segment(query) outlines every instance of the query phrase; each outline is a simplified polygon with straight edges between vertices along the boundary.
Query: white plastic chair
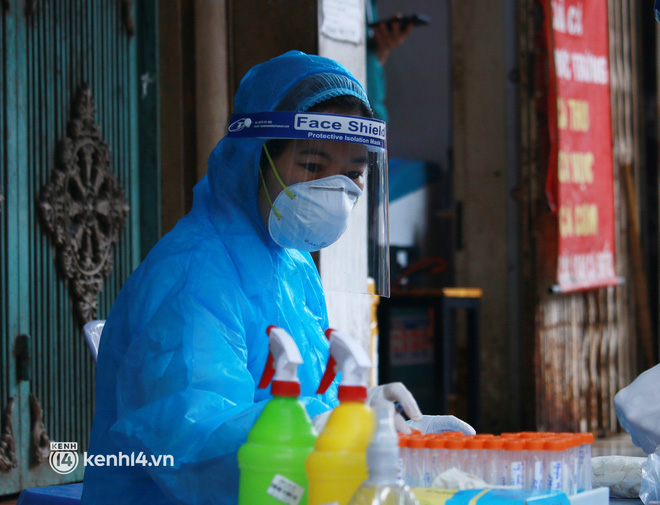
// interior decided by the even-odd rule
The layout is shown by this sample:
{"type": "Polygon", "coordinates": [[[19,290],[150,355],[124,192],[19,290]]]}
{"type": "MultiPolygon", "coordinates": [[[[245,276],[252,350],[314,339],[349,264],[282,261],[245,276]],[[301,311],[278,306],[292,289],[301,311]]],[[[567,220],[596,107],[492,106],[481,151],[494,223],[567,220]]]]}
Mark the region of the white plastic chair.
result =
{"type": "Polygon", "coordinates": [[[98,354],[98,350],[103,329],[106,320],[94,320],[84,324],[83,331],[86,343],[92,355],[94,362],[96,363],[98,354]]]}

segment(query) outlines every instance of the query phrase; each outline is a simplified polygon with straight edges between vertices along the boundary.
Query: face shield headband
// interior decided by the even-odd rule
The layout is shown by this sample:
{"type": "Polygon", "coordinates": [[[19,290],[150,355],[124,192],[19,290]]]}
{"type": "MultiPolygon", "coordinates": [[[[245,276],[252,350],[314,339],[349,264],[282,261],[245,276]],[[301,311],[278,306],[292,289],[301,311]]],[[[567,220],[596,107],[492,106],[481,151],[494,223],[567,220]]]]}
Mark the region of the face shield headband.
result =
{"type": "Polygon", "coordinates": [[[382,121],[361,117],[322,113],[277,111],[271,112],[232,115],[227,137],[233,139],[257,138],[263,140],[265,166],[259,166],[259,177],[270,206],[270,216],[262,214],[271,237],[280,246],[309,252],[319,250],[322,267],[321,274],[325,290],[330,291],[365,293],[370,292],[389,297],[389,252],[386,137],[386,124],[382,121]],[[269,153],[267,145],[270,140],[279,141],[280,152],[269,153]],[[264,178],[270,172],[270,195],[264,178]]]}
{"type": "Polygon", "coordinates": [[[328,140],[357,143],[377,149],[386,149],[386,125],[384,121],[360,117],[331,114],[298,112],[265,112],[246,114],[232,114],[228,130],[227,137],[234,138],[293,139],[328,140]]]}

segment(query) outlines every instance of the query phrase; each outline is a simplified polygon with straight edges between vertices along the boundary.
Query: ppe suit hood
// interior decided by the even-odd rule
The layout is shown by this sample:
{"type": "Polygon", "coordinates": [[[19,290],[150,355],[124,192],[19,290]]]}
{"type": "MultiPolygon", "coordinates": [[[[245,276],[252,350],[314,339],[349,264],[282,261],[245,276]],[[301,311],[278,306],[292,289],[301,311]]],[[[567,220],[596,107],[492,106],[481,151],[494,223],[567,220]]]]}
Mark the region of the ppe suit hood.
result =
{"type": "MultiPolygon", "coordinates": [[[[295,103],[287,103],[286,110],[302,111],[330,98],[342,95],[354,95],[368,105],[369,101],[361,85],[343,66],[329,59],[296,51],[291,51],[254,67],[243,77],[234,101],[235,113],[267,112],[281,109],[282,101],[290,102],[292,93],[295,103]],[[312,85],[296,93],[296,85],[313,76],[321,76],[312,85]]],[[[263,141],[259,139],[230,139],[225,137],[218,142],[209,159],[208,168],[208,182],[216,205],[224,214],[233,215],[239,208],[260,231],[266,241],[273,245],[259,216],[257,199],[258,177],[258,166],[261,155],[263,141]],[[237,166],[245,167],[237,171],[237,166]]]]}

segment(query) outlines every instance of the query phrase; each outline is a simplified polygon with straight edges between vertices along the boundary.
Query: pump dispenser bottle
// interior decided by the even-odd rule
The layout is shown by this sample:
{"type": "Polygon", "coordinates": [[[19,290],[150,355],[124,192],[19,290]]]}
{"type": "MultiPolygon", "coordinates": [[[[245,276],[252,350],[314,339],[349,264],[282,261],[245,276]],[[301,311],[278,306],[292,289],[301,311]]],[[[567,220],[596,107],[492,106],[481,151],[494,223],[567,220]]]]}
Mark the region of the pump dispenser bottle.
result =
{"type": "Polygon", "coordinates": [[[420,505],[407,485],[401,484],[397,479],[397,463],[399,455],[398,438],[394,428],[393,420],[394,410],[391,403],[384,403],[376,407],[378,423],[375,434],[367,450],[367,462],[369,470],[369,478],[361,485],[352,498],[348,505],[420,505]]]}
{"type": "Polygon", "coordinates": [[[282,329],[270,325],[267,330],[269,337],[269,356],[259,386],[265,389],[272,380],[272,399],[268,402],[248,435],[247,441],[237,453],[240,471],[239,494],[239,505],[281,505],[285,503],[307,504],[307,480],[305,472],[305,460],[313,450],[316,434],[310,419],[304,407],[297,399],[300,394],[300,383],[297,376],[297,368],[303,362],[299,350],[291,336],[282,329]]]}
{"type": "Polygon", "coordinates": [[[309,484],[309,505],[323,505],[328,504],[347,505],[351,497],[368,476],[366,462],[366,449],[372,437],[375,424],[374,410],[365,405],[367,398],[367,383],[371,362],[366,352],[359,343],[346,334],[330,329],[325,332],[330,341],[330,357],[327,368],[317,393],[323,393],[329,387],[338,371],[343,374],[338,390],[340,405],[335,408],[315,444],[314,450],[307,459],[306,468],[309,484]]]}

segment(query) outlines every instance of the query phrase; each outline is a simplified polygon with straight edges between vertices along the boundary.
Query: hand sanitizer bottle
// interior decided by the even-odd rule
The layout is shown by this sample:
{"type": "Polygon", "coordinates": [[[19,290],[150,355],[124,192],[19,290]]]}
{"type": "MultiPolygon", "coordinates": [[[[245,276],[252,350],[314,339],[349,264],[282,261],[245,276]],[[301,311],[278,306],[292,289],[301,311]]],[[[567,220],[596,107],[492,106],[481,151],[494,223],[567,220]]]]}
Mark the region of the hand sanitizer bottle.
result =
{"type": "Polygon", "coordinates": [[[367,461],[369,472],[369,478],[358,488],[348,505],[419,505],[419,503],[407,485],[403,485],[397,479],[397,463],[399,455],[398,439],[394,427],[393,419],[394,411],[391,403],[384,403],[376,407],[376,411],[378,420],[375,434],[367,450],[367,461]]]}

